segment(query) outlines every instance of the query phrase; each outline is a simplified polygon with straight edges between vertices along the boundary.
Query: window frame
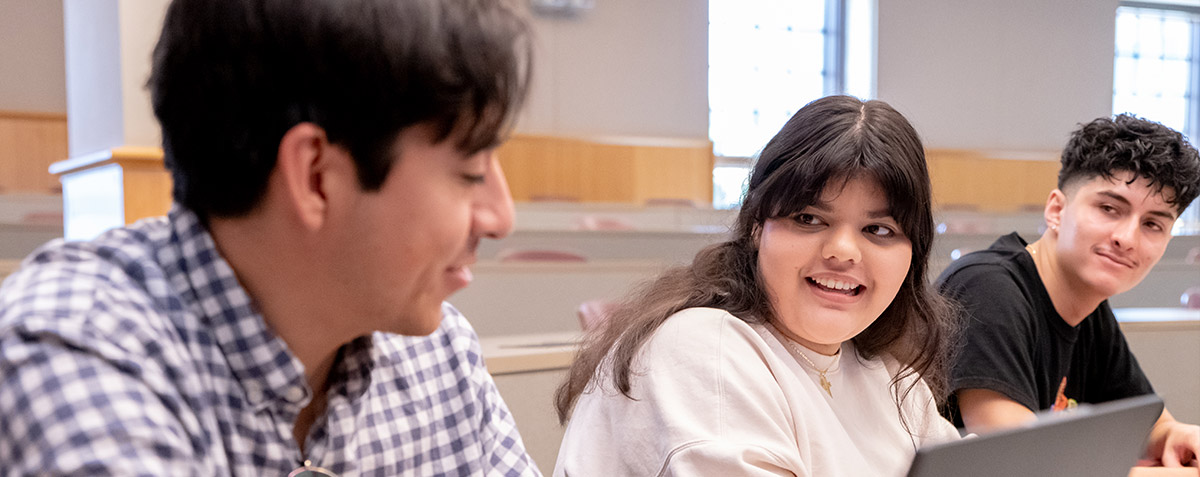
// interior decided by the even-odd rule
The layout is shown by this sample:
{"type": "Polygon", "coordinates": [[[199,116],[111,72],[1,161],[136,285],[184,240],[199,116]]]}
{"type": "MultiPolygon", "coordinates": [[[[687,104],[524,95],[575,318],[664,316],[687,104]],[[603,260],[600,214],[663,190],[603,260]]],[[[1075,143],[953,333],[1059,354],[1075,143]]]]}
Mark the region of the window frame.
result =
{"type": "MultiPolygon", "coordinates": [[[[861,93],[874,98],[876,68],[875,61],[877,0],[824,0],[824,8],[825,16],[821,32],[824,39],[823,63],[821,73],[823,86],[821,96],[848,94],[850,81],[848,75],[852,71],[864,73],[869,76],[861,93]],[[851,51],[848,33],[855,30],[851,25],[851,3],[867,12],[868,16],[858,21],[870,21],[860,26],[869,34],[869,58],[860,59],[866,63],[856,70],[849,67],[851,51]]],[[[752,168],[758,152],[749,156],[714,154],[714,169],[728,167],[740,167],[746,169],[747,175],[752,168]]],[[[709,141],[717,142],[711,135],[711,125],[709,141]]],[[[714,192],[716,188],[716,178],[714,174],[714,192]]],[[[709,0],[709,4],[719,0],[709,0]]],[[[710,123],[712,116],[710,105],[710,123]]],[[[717,198],[714,193],[714,204],[717,198]]]]}
{"type": "MultiPolygon", "coordinates": [[[[1183,133],[1193,147],[1197,147],[1200,139],[1200,5],[1188,5],[1173,3],[1164,3],[1144,1],[1120,1],[1117,8],[1124,7],[1151,10],[1181,12],[1192,16],[1191,47],[1189,59],[1190,73],[1187,96],[1187,110],[1183,133]]],[[[1173,235],[1200,235],[1200,198],[1191,203],[1176,221],[1172,231],[1173,235]]],[[[1114,85],[1112,98],[1114,102],[1112,109],[1115,115],[1126,111],[1115,111],[1116,89],[1114,85]]],[[[1115,67],[1117,57],[1116,41],[1114,37],[1114,81],[1117,74],[1115,67]]],[[[1140,115],[1138,111],[1127,111],[1132,114],[1140,115]]],[[[1114,13],[1114,35],[1115,31],[1115,11],[1114,13]]]]}
{"type": "MultiPolygon", "coordinates": [[[[1121,1],[1118,7],[1125,7],[1152,10],[1180,12],[1194,16],[1191,32],[1191,39],[1190,76],[1188,96],[1188,109],[1183,132],[1194,146],[1200,135],[1200,5],[1195,6],[1172,3],[1164,3],[1141,1],[1121,1]]],[[[1116,49],[1114,40],[1114,65],[1116,57],[1116,49]]],[[[1118,114],[1125,111],[1118,112],[1114,109],[1113,113],[1118,114]]],[[[1113,98],[1117,94],[1114,87],[1113,98]]],[[[1134,114],[1139,114],[1135,111],[1129,111],[1134,114]]],[[[1114,66],[1114,78],[1116,74],[1114,66]]]]}

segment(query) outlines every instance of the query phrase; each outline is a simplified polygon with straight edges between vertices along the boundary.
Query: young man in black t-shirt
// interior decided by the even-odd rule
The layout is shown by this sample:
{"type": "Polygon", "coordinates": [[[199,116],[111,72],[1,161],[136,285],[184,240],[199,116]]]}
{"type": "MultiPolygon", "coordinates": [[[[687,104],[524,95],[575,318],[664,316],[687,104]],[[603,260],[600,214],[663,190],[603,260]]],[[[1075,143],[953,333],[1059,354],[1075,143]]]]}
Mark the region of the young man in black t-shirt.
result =
{"type": "MultiPolygon", "coordinates": [[[[1107,299],[1138,284],[1164,254],[1175,219],[1200,194],[1200,157],[1179,133],[1159,124],[1126,115],[1094,120],[1075,131],[1063,152],[1057,189],[1050,193],[1045,208],[1046,232],[1031,244],[1014,233],[1000,238],[989,249],[968,254],[945,270],[938,280],[941,291],[962,303],[966,315],[964,347],[952,371],[949,416],[972,433],[1012,427],[1036,418],[1035,411],[1060,410],[1080,402],[1097,403],[1154,392],[1117,325],[1107,299]]],[[[1200,427],[1179,423],[1165,410],[1152,432],[1147,456],[1169,466],[1196,464],[1200,449],[1200,427]]]]}

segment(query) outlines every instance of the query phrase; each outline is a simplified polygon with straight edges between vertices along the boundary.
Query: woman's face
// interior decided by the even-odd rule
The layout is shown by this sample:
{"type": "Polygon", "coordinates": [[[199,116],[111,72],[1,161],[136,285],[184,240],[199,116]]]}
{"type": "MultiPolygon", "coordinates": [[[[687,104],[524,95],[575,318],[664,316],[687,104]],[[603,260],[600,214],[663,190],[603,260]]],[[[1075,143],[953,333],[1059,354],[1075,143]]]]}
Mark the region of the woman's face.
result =
{"type": "Polygon", "coordinates": [[[852,338],[868,327],[891,303],[908,273],[912,254],[911,242],[889,212],[889,205],[883,190],[874,179],[855,177],[842,182],[831,181],[816,202],[793,217],[769,219],[763,225],[758,238],[758,266],[774,315],[774,324],[788,337],[815,351],[833,355],[843,342],[852,338]]]}

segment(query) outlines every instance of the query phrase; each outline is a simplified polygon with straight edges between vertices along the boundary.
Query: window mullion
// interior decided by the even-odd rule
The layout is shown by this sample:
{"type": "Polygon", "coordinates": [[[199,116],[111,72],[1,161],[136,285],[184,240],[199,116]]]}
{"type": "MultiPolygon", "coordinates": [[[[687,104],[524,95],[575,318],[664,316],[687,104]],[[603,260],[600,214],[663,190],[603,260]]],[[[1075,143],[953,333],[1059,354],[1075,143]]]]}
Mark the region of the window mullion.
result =
{"type": "Polygon", "coordinates": [[[846,6],[844,0],[826,0],[825,34],[824,75],[824,94],[844,94],[845,86],[846,36],[846,6]]]}
{"type": "Polygon", "coordinates": [[[1190,87],[1188,93],[1188,114],[1185,134],[1187,134],[1190,141],[1194,146],[1200,145],[1200,12],[1196,12],[1191,19],[1191,48],[1189,52],[1190,76],[1190,87]]]}

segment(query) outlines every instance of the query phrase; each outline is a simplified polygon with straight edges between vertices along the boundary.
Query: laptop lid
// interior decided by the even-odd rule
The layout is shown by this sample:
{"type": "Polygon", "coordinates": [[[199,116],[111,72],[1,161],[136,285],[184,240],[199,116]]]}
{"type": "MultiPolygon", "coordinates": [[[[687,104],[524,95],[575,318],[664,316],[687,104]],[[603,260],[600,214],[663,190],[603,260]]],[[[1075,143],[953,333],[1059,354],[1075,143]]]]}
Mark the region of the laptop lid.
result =
{"type": "Polygon", "coordinates": [[[1144,453],[1150,429],[1162,413],[1163,403],[1157,395],[1146,395],[1099,404],[1082,404],[1070,410],[1053,413],[1039,413],[1038,419],[1027,426],[922,448],[917,451],[907,477],[1012,476],[1036,476],[1125,477],[1144,453]]]}

